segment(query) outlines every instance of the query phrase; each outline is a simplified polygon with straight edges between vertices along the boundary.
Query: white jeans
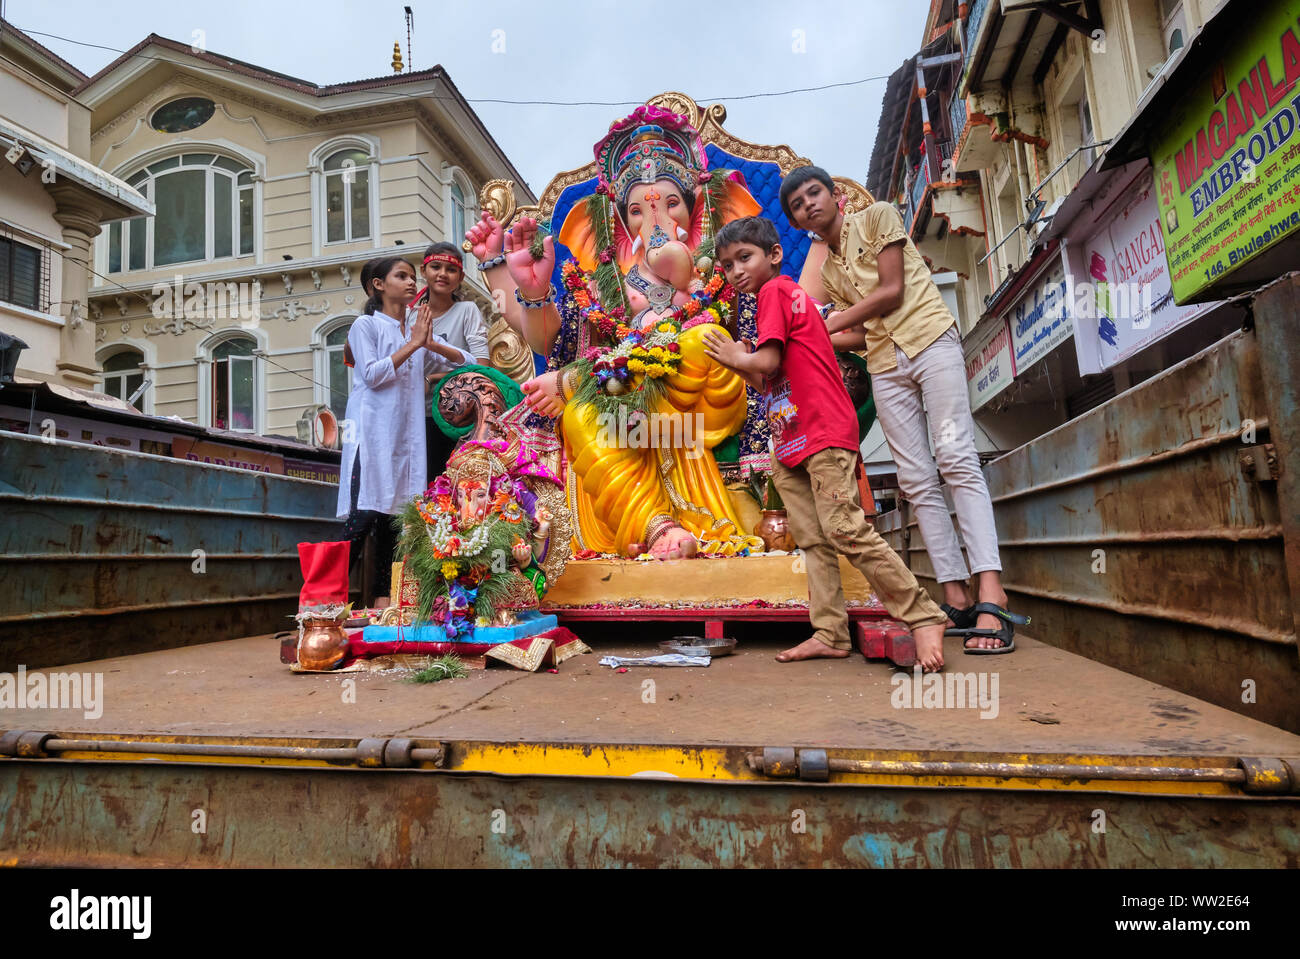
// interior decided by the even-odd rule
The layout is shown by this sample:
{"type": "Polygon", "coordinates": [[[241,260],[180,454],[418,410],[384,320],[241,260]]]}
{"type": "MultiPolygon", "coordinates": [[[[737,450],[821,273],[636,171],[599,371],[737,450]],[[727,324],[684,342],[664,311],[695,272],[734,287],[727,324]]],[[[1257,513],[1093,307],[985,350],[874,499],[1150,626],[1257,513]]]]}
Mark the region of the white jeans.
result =
{"type": "Polygon", "coordinates": [[[951,492],[953,503],[970,562],[970,573],[1001,569],[992,504],[976,450],[961,340],[955,324],[912,360],[895,346],[897,367],[889,372],[871,375],[877,413],[896,464],[900,488],[912,507],[939,583],[965,580],[970,577],[939,481],[940,473],[951,492]],[[927,440],[927,419],[935,452],[932,458],[927,440]]]}

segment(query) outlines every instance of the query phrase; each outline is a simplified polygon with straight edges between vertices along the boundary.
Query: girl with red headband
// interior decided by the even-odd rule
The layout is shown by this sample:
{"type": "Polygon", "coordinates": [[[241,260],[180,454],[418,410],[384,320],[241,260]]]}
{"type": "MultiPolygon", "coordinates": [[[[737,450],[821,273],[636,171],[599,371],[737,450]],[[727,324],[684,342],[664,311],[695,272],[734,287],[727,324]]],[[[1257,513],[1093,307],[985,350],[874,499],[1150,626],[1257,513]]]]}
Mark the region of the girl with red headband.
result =
{"type": "MultiPolygon", "coordinates": [[[[451,242],[435,242],[426,249],[420,270],[426,285],[417,295],[411,309],[428,315],[433,333],[472,358],[471,362],[490,367],[487,326],[482,313],[472,302],[462,299],[459,291],[464,279],[463,253],[451,242]]],[[[442,434],[430,415],[429,405],[435,400],[437,385],[451,370],[432,371],[426,378],[425,428],[427,459],[427,473],[429,481],[442,474],[456,442],[442,434]]]]}

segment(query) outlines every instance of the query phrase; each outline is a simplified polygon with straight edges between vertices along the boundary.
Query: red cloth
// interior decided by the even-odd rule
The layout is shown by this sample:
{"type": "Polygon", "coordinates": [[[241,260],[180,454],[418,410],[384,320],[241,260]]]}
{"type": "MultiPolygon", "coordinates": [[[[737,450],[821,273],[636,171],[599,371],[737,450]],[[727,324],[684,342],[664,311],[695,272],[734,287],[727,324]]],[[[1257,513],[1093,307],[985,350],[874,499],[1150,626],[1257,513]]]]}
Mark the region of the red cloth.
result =
{"type": "Polygon", "coordinates": [[[349,542],[325,542],[321,543],[298,543],[298,549],[304,584],[300,592],[300,608],[326,604],[346,604],[348,599],[349,542]]]}
{"type": "Polygon", "coordinates": [[[759,292],[757,306],[757,348],[773,342],[782,348],[781,366],[768,387],[768,415],[776,458],[786,467],[795,467],[810,455],[831,447],[858,451],[858,421],[845,387],[825,324],[812,299],[793,279],[781,274],[764,284],[759,292]]]}
{"type": "Polygon", "coordinates": [[[855,477],[860,496],[860,501],[864,512],[868,517],[877,515],[873,492],[860,454],[855,464],[855,477]]]}

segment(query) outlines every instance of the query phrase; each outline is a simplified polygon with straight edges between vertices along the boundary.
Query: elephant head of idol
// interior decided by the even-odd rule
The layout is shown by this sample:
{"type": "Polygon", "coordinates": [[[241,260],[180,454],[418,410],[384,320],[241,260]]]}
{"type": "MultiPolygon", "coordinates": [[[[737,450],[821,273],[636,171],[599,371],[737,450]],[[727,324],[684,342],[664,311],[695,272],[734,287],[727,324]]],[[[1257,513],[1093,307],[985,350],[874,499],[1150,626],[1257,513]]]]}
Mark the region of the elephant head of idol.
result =
{"type": "Polygon", "coordinates": [[[758,214],[762,209],[745,187],[741,174],[731,171],[709,171],[701,138],[685,117],[652,105],[645,105],[611,125],[609,133],[594,147],[599,176],[596,194],[607,198],[612,248],[597,250],[592,203],[577,203],[567,216],[558,238],[571,249],[583,270],[593,270],[602,256],[614,258],[632,293],[650,286],[686,293],[696,276],[696,258],[711,229],[738,217],[758,214]]]}
{"type": "Polygon", "coordinates": [[[460,531],[466,531],[484,521],[493,510],[499,491],[510,484],[505,465],[496,452],[475,442],[460,446],[450,457],[444,474],[437,482],[438,488],[450,492],[460,531]]]}

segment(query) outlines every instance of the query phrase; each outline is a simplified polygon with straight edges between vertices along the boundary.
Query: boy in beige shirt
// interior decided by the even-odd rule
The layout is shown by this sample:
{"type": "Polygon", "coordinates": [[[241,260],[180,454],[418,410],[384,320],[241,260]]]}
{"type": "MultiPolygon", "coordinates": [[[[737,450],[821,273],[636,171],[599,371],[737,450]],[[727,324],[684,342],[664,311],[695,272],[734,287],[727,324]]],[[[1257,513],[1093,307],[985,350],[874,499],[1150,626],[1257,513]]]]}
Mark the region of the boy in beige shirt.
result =
{"type": "Polygon", "coordinates": [[[964,636],[967,654],[1000,654],[1014,650],[1014,624],[1026,625],[1029,619],[1007,611],[991,500],[976,452],[962,346],[955,322],[893,204],[881,201],[848,216],[840,210],[838,192],[829,174],[817,166],[795,168],[783,181],[779,197],[788,220],[798,228],[815,232],[828,245],[819,280],[834,309],[825,319],[836,348],[864,348],[878,416],[897,466],[900,488],[913,507],[946,602],[941,606],[952,624],[947,634],[964,636]],[[950,489],[970,564],[969,573],[939,482],[940,473],[950,489]],[[979,601],[974,601],[966,581],[973,572],[979,601]]]}

